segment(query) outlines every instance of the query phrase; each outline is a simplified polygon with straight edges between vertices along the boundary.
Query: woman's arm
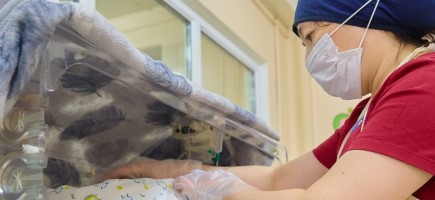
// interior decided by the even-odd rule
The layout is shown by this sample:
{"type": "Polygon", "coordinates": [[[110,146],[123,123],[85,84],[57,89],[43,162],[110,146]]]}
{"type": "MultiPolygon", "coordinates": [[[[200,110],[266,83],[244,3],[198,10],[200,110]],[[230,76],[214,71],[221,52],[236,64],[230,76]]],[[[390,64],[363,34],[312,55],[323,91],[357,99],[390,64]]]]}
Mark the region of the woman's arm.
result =
{"type": "MultiPolygon", "coordinates": [[[[201,169],[206,170],[223,169],[235,174],[243,180],[251,185],[261,189],[262,190],[277,190],[293,188],[307,188],[325,174],[327,170],[315,157],[311,151],[290,162],[278,167],[253,166],[231,167],[218,167],[203,165],[201,169]]],[[[195,169],[201,168],[200,162],[181,160],[167,160],[159,161],[152,159],[142,158],[136,160],[133,162],[120,166],[107,172],[101,177],[99,178],[99,182],[109,179],[120,178],[140,178],[144,177],[157,178],[174,178],[189,173],[195,169]]]]}
{"type": "Polygon", "coordinates": [[[262,190],[270,191],[275,190],[280,190],[294,188],[301,188],[306,189],[319,179],[329,170],[319,162],[312,152],[309,152],[281,166],[274,167],[254,166],[233,167],[221,168],[223,167],[203,166],[203,170],[208,170],[223,169],[233,173],[245,182],[262,190]]]}
{"type": "Polygon", "coordinates": [[[356,150],[348,152],[321,178],[306,190],[302,189],[294,189],[268,192],[250,189],[245,190],[225,198],[225,200],[242,200],[246,199],[255,200],[262,200],[266,199],[283,200],[299,199],[316,200],[320,199],[329,200],[347,200],[378,199],[382,200],[387,199],[405,199],[407,198],[430,179],[432,175],[420,169],[390,157],[368,151],[356,150]]]}

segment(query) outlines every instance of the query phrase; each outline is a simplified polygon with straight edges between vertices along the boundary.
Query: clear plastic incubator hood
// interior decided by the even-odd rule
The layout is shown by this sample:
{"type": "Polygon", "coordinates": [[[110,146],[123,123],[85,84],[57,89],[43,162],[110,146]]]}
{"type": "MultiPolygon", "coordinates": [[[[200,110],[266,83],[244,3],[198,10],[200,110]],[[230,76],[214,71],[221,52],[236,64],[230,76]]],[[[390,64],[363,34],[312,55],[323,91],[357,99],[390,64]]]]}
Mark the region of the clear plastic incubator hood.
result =
{"type": "MultiPolygon", "coordinates": [[[[146,75],[119,61],[93,45],[71,28],[64,25],[59,25],[50,41],[35,73],[12,109],[5,118],[3,128],[0,132],[1,146],[0,174],[1,178],[0,199],[44,199],[44,190],[62,185],[82,186],[95,184],[95,180],[102,172],[141,156],[157,159],[194,159],[210,165],[228,166],[247,165],[270,165],[275,161],[286,162],[286,149],[280,144],[278,135],[270,129],[259,126],[253,126],[248,123],[254,115],[242,110],[249,117],[242,121],[243,116],[235,116],[218,109],[209,104],[186,97],[153,79],[153,74],[146,75]]],[[[163,63],[149,59],[152,65],[160,65],[165,69],[163,63]]],[[[170,81],[178,81],[171,78],[172,74],[168,74],[170,81]]]]}

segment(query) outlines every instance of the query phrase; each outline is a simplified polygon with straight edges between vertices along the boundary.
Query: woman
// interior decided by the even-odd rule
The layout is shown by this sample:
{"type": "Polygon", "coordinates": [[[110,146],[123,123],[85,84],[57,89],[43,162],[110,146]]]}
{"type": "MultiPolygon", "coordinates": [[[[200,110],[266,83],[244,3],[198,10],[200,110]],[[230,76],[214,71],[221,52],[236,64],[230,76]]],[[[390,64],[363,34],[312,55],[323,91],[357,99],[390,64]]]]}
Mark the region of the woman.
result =
{"type": "MultiPolygon", "coordinates": [[[[196,170],[189,174],[176,178],[174,185],[178,192],[180,199],[275,199],[329,199],[334,200],[383,199],[407,199],[412,195],[420,199],[435,199],[435,181],[432,177],[435,173],[435,80],[435,58],[433,38],[421,39],[435,29],[435,1],[419,0],[409,1],[397,0],[299,0],[296,11],[294,30],[306,48],[306,66],[313,78],[331,95],[347,99],[355,99],[371,93],[371,97],[360,102],[344,125],[327,140],[312,151],[278,168],[259,167],[255,166],[229,168],[217,171],[212,167],[203,166],[203,171],[196,170]]],[[[173,177],[184,174],[197,167],[167,160],[137,163],[118,168],[105,178],[124,176],[131,177],[136,176],[173,177]],[[156,173],[151,171],[159,165],[167,167],[169,173],[156,173]]]]}

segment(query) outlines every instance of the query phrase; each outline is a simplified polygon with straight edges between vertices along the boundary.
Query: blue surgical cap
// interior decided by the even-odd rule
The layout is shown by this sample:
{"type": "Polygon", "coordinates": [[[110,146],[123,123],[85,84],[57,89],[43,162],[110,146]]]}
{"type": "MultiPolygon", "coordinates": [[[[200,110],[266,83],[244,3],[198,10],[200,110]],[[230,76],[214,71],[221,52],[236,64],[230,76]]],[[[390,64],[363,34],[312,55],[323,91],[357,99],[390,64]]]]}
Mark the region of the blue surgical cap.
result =
{"type": "MultiPolygon", "coordinates": [[[[372,22],[370,28],[405,34],[410,36],[421,37],[425,34],[435,29],[435,0],[380,0],[380,2],[372,22]]],[[[299,23],[310,21],[321,21],[337,23],[343,23],[349,17],[365,4],[369,0],[298,0],[295,16],[293,28],[294,33],[298,36],[297,27],[299,23]]],[[[377,0],[373,0],[346,24],[360,27],[367,27],[368,22],[376,4],[377,0]]]]}

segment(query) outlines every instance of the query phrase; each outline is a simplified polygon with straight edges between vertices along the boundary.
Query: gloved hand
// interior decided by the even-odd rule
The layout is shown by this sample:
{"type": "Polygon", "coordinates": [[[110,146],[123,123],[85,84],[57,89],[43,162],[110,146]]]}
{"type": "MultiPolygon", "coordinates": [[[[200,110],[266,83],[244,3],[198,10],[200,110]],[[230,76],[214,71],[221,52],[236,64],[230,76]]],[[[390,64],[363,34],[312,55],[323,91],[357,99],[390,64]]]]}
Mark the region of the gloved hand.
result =
{"type": "Polygon", "coordinates": [[[99,178],[99,182],[109,179],[122,178],[128,178],[132,179],[137,178],[152,178],[157,179],[172,178],[189,173],[193,170],[202,168],[202,162],[194,160],[176,160],[170,159],[161,161],[149,158],[141,157],[135,159],[128,163],[115,168],[109,171],[104,173],[104,175],[99,178]]]}
{"type": "Polygon", "coordinates": [[[255,189],[254,187],[249,185],[236,176],[232,173],[222,170],[215,170],[209,171],[195,170],[188,174],[183,176],[177,177],[174,181],[173,186],[176,192],[177,198],[181,200],[221,200],[225,197],[236,193],[242,190],[249,189],[255,189]]]}

